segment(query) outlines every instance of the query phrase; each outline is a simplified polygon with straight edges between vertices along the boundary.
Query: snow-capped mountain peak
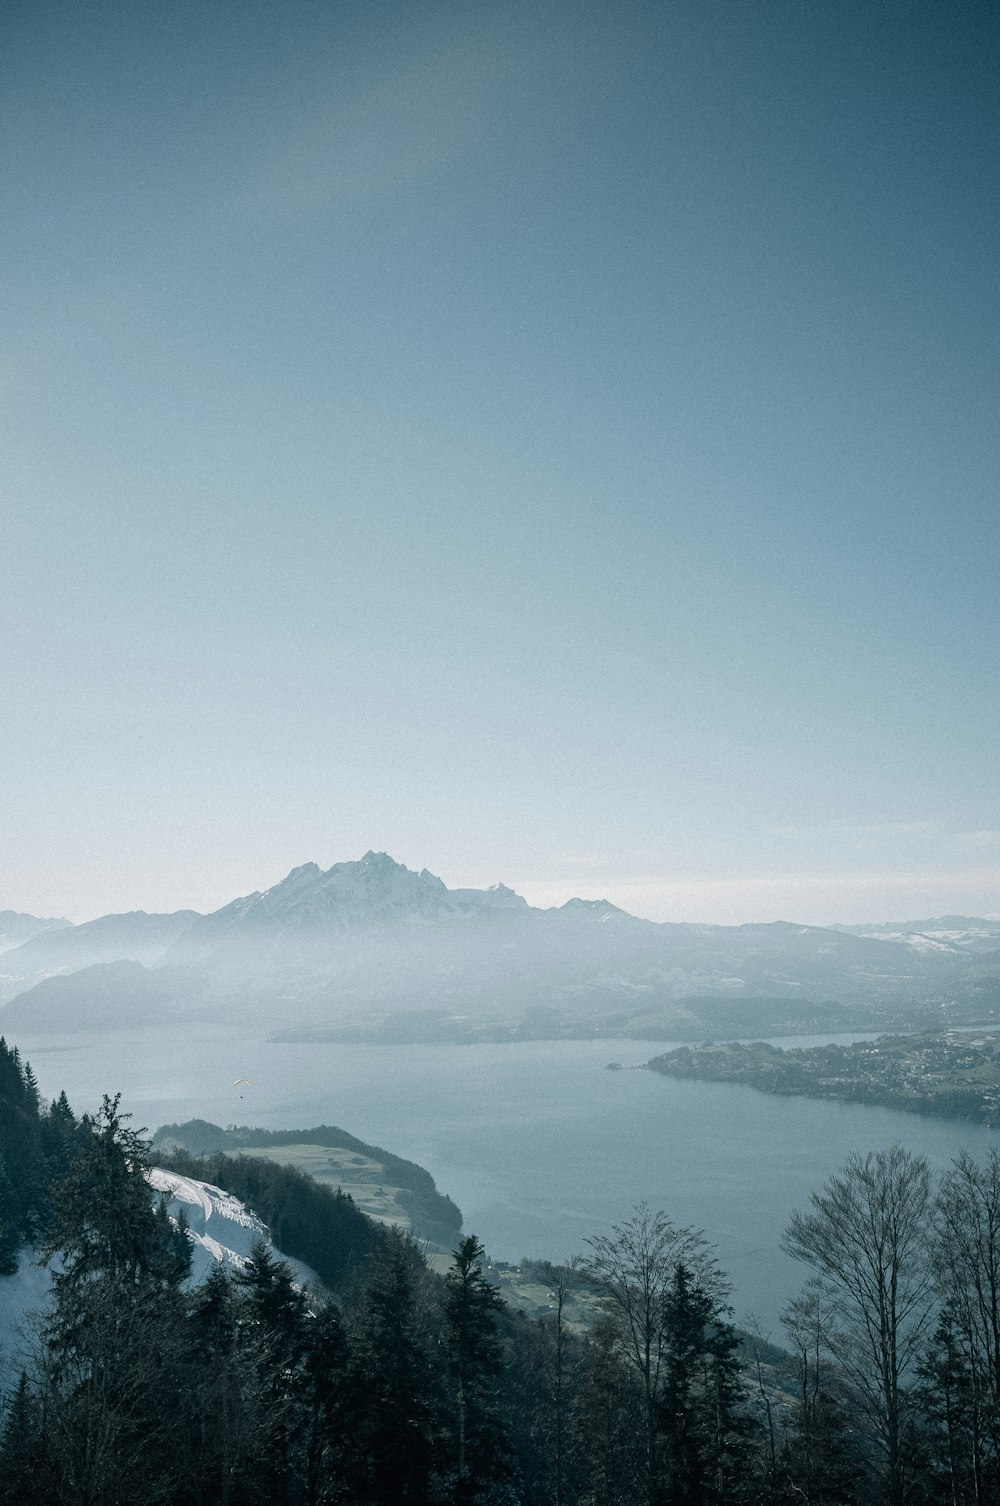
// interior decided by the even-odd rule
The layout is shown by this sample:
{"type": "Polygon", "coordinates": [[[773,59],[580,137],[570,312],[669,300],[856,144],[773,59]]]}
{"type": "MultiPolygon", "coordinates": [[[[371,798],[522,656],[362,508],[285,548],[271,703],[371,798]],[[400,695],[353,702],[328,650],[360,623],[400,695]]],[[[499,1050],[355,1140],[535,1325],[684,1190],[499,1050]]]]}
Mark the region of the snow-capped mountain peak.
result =
{"type": "Polygon", "coordinates": [[[314,862],[308,862],[292,869],[284,879],[264,892],[258,897],[265,898],[275,898],[280,895],[286,897],[306,887],[316,879],[321,873],[319,866],[314,862]]]}
{"type": "Polygon", "coordinates": [[[449,890],[440,878],[425,869],[415,872],[385,853],[369,850],[359,859],[337,863],[325,871],[314,863],[302,864],[269,889],[246,896],[197,921],[179,941],[171,956],[171,961],[204,959],[220,948],[264,944],[270,947],[397,925],[419,925],[473,917],[481,912],[502,909],[528,909],[526,901],[502,884],[488,890],[463,889],[449,890]]]}

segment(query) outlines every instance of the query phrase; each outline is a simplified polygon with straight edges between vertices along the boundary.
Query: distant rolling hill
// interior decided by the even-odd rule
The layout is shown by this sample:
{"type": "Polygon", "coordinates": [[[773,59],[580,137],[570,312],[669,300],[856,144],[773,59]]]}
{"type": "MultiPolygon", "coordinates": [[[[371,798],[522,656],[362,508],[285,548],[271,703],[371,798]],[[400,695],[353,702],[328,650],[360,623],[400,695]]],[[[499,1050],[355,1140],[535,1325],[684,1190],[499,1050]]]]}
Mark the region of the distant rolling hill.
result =
{"type": "Polygon", "coordinates": [[[19,995],[0,1011],[0,1032],[10,1035],[113,1031],[137,1026],[172,1024],[198,1016],[197,1003],[205,992],[205,979],[201,974],[182,968],[148,969],[138,962],[120,961],[96,964],[69,975],[49,977],[19,995]]]}
{"type": "Polygon", "coordinates": [[[128,961],[151,965],[160,961],[168,949],[199,916],[195,911],[183,910],[170,914],[151,914],[141,911],[108,915],[77,925],[64,922],[44,926],[0,958],[0,998],[9,997],[53,974],[67,974],[99,964],[128,961]]]}

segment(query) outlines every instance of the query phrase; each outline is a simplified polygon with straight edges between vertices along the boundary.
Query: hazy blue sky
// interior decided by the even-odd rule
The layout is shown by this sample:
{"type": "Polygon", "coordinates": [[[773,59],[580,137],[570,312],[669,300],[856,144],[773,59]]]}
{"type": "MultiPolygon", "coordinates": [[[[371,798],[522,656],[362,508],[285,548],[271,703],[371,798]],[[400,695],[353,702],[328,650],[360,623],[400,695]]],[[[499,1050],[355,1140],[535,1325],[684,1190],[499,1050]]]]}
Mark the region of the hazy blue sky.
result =
{"type": "Polygon", "coordinates": [[[652,918],[845,920],[1000,910],[998,735],[998,92],[1000,14],[992,0],[679,0],[441,4],[422,0],[31,2],[2,7],[2,705],[0,765],[0,906],[84,918],[112,908],[212,908],[311,859],[325,865],[378,847],[453,884],[508,881],[537,903],[601,894],[652,918]]]}

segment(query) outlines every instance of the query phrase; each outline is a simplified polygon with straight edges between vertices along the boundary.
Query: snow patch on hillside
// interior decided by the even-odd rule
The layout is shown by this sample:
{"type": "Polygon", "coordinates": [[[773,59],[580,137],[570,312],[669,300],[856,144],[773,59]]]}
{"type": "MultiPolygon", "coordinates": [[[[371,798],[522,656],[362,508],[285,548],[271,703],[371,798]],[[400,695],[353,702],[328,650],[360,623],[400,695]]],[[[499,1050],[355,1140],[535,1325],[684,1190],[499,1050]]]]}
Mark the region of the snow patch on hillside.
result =
{"type": "MultiPolygon", "coordinates": [[[[151,1190],[166,1197],[168,1212],[176,1222],[182,1210],[187,1220],[192,1251],[192,1263],[188,1286],[201,1285],[216,1266],[223,1265],[234,1275],[245,1266],[254,1244],[260,1242],[291,1268],[297,1285],[306,1286],[317,1281],[316,1273],[301,1262],[287,1256],[272,1244],[266,1226],[237,1198],[216,1186],[155,1167],[148,1172],[151,1190]]],[[[51,1281],[49,1270],[38,1263],[37,1250],[23,1249],[16,1274],[0,1278],[0,1389],[14,1381],[30,1349],[32,1317],[43,1309],[49,1296],[51,1281]]]]}
{"type": "Polygon", "coordinates": [[[158,1168],[151,1168],[149,1175],[151,1187],[166,1197],[168,1212],[176,1222],[182,1210],[187,1220],[189,1237],[192,1245],[192,1265],[190,1284],[198,1285],[205,1280],[214,1265],[222,1264],[237,1272],[245,1265],[254,1245],[261,1241],[290,1266],[299,1284],[305,1285],[317,1279],[312,1269],[273,1248],[266,1226],[237,1198],[216,1186],[158,1168]]]}
{"type": "Polygon", "coordinates": [[[47,1300],[50,1287],[50,1273],[37,1263],[35,1250],[29,1248],[21,1252],[17,1271],[12,1276],[0,1277],[0,1389],[13,1383],[30,1355],[33,1339],[31,1317],[43,1308],[47,1300]]]}

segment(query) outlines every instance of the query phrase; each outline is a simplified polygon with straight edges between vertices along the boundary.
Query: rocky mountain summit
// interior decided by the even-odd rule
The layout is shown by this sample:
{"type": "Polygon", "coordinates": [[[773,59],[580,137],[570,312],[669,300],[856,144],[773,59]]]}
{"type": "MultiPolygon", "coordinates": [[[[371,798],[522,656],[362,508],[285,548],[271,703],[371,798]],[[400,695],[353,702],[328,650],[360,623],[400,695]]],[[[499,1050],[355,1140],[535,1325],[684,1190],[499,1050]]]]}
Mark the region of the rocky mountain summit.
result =
{"type": "Polygon", "coordinates": [[[404,925],[426,925],[500,910],[527,911],[527,902],[502,884],[490,890],[450,889],[426,868],[417,873],[394,861],[388,854],[369,851],[358,861],[340,862],[324,872],[313,862],[296,867],[274,887],[238,899],[214,913],[200,918],[184,931],[169,951],[169,961],[199,961],[223,953],[341,936],[346,933],[404,925]]]}

